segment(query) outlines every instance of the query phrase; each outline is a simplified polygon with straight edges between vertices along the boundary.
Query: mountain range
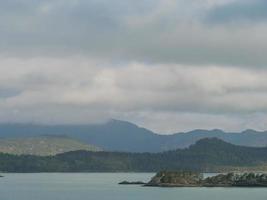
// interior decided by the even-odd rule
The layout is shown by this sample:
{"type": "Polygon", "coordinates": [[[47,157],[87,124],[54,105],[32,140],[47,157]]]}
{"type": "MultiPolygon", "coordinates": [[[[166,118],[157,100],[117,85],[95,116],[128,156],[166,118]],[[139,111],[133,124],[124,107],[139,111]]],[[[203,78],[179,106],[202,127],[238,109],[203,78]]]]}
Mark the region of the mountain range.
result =
{"type": "Polygon", "coordinates": [[[13,155],[0,153],[0,171],[3,172],[152,172],[164,170],[188,170],[206,172],[214,172],[252,170],[267,170],[267,147],[247,147],[235,145],[228,143],[216,138],[200,139],[197,143],[187,148],[158,153],[138,153],[116,152],[107,152],[77,151],[69,152],[52,156],[15,155],[13,155]]]}
{"type": "Polygon", "coordinates": [[[84,143],[96,146],[104,150],[109,151],[132,152],[159,152],[181,148],[186,148],[203,138],[216,137],[232,144],[255,147],[263,147],[267,146],[267,132],[260,132],[253,130],[246,130],[242,132],[225,132],[219,129],[211,130],[195,130],[188,132],[176,133],[168,135],[158,134],[129,122],[116,120],[111,120],[103,124],[73,125],[47,125],[25,124],[0,124],[0,138],[16,138],[18,137],[23,138],[46,135],[57,136],[66,136],[83,142],[84,143]]]}

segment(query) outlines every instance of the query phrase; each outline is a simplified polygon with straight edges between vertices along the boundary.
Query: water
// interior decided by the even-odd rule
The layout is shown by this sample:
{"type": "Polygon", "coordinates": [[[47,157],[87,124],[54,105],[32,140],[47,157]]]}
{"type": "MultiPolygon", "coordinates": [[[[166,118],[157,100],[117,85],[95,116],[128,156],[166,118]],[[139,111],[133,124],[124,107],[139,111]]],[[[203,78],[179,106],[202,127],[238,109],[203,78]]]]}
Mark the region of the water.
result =
{"type": "Polygon", "coordinates": [[[143,181],[147,181],[155,174],[147,173],[43,173],[39,174],[2,174],[6,177],[0,179],[0,199],[3,200],[252,200],[267,200],[267,188],[161,188],[143,187],[136,185],[118,185],[117,183],[124,180],[134,181],[138,180],[143,181]]]}

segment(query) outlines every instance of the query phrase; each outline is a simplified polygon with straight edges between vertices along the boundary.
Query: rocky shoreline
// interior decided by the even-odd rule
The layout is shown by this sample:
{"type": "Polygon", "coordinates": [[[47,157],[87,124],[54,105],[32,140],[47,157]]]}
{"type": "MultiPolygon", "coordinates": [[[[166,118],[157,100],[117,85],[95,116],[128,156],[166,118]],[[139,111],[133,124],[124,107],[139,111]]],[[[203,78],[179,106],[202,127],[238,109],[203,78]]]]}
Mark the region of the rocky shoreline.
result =
{"type": "Polygon", "coordinates": [[[203,173],[192,172],[178,171],[160,171],[147,183],[140,181],[129,182],[127,181],[120,182],[119,184],[124,185],[140,185],[154,187],[267,187],[267,174],[261,173],[232,173],[220,174],[213,176],[205,178],[204,177],[203,173]]]}
{"type": "Polygon", "coordinates": [[[176,172],[162,171],[158,173],[146,184],[143,186],[164,187],[267,187],[267,174],[261,173],[234,173],[220,174],[215,176],[204,178],[203,173],[191,172],[176,172]]]}

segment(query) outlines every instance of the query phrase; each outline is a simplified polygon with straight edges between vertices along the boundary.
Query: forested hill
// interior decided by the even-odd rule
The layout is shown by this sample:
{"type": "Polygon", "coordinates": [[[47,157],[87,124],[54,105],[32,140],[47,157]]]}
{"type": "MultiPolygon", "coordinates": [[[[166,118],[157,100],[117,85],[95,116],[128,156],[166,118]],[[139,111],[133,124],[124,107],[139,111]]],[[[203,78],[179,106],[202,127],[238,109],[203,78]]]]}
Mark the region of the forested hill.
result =
{"type": "Polygon", "coordinates": [[[216,137],[233,144],[248,146],[263,147],[267,146],[267,132],[259,132],[252,130],[248,130],[238,133],[227,133],[220,130],[196,130],[184,133],[178,133],[170,135],[160,135],[131,123],[117,120],[112,120],[102,124],[88,125],[45,125],[23,124],[0,124],[0,138],[30,137],[44,135],[64,135],[86,143],[92,145],[99,147],[107,151],[139,152],[159,152],[187,147],[193,144],[200,139],[211,137],[216,137]]]}
{"type": "Polygon", "coordinates": [[[215,138],[210,139],[203,139],[188,148],[160,153],[130,153],[108,152],[99,152],[75,151],[47,157],[29,156],[18,156],[6,154],[0,154],[0,171],[5,172],[115,172],[129,171],[142,172],[165,170],[193,170],[206,172],[217,171],[224,169],[228,169],[250,167],[257,167],[265,165],[267,162],[267,148],[260,148],[236,146],[215,138]]]}

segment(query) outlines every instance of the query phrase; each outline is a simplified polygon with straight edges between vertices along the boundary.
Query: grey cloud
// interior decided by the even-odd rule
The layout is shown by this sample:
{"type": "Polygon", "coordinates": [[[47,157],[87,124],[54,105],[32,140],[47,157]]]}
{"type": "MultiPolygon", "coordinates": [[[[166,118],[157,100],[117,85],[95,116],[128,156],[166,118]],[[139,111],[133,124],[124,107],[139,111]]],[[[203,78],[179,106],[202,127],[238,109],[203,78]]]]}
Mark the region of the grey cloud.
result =
{"type": "Polygon", "coordinates": [[[0,86],[0,99],[6,99],[12,97],[18,96],[21,92],[21,91],[17,89],[7,88],[1,88],[0,86]]]}
{"type": "Polygon", "coordinates": [[[193,129],[222,129],[228,131],[241,131],[252,128],[256,130],[266,130],[267,122],[266,124],[267,115],[263,113],[246,114],[241,116],[239,115],[225,115],[203,114],[187,112],[183,113],[172,113],[164,112],[156,114],[149,112],[144,112],[140,113],[132,113],[121,119],[127,119],[135,122],[140,125],[156,131],[159,133],[172,133],[184,131],[185,132],[190,131],[193,129]]]}
{"type": "MultiPolygon", "coordinates": [[[[224,4],[217,8],[210,4],[208,0],[199,2],[194,0],[187,1],[183,0],[176,1],[170,0],[155,0],[137,1],[129,0],[125,1],[89,0],[64,1],[60,0],[48,1],[31,1],[0,1],[1,5],[0,33],[1,54],[15,56],[60,56],[81,55],[113,62],[129,62],[134,61],[152,63],[172,63],[205,65],[212,64],[253,67],[266,67],[267,59],[265,55],[267,48],[266,38],[267,32],[267,26],[240,26],[232,27],[224,24],[216,27],[211,27],[202,20],[207,13],[215,14],[223,11],[216,11],[216,9],[227,9],[230,3],[224,4]]],[[[247,4],[239,2],[238,6],[247,4]]]]}
{"type": "Polygon", "coordinates": [[[246,23],[247,22],[252,23],[250,22],[257,23],[266,22],[267,18],[267,2],[264,0],[243,0],[241,1],[237,1],[224,5],[213,8],[209,11],[207,18],[208,21],[216,24],[217,23],[238,23],[242,22],[246,23]]]}
{"type": "Polygon", "coordinates": [[[12,87],[20,90],[21,94],[2,102],[2,106],[11,108],[16,107],[29,107],[38,105],[42,106],[47,104],[58,105],[91,107],[100,108],[106,110],[116,110],[122,112],[127,112],[148,110],[158,112],[178,112],[219,113],[240,113],[267,112],[266,78],[267,74],[266,70],[255,71],[247,69],[231,68],[226,68],[218,66],[208,66],[200,68],[196,66],[172,65],[149,65],[140,63],[126,64],[115,66],[106,63],[101,67],[95,62],[90,62],[85,57],[83,62],[76,58],[71,57],[62,59],[35,59],[29,60],[25,59],[2,61],[1,65],[5,64],[8,69],[1,69],[0,73],[5,75],[0,78],[0,82],[7,87],[12,87]]]}
{"type": "MultiPolygon", "coordinates": [[[[9,121],[47,123],[85,123],[105,120],[111,118],[126,119],[156,130],[164,131],[187,130],[194,128],[220,128],[230,130],[249,128],[267,129],[267,89],[266,78],[267,26],[263,21],[264,17],[244,15],[248,1],[230,0],[202,0],[146,0],[142,1],[130,0],[77,0],[73,1],[59,0],[34,0],[22,1],[18,0],[8,1],[0,0],[0,121],[9,121]],[[235,24],[229,23],[232,18],[238,19],[235,24]],[[239,14],[235,12],[234,6],[238,6],[239,14]],[[208,24],[206,16],[211,18],[208,24]],[[225,14],[229,12],[229,18],[225,14]]],[[[254,10],[262,1],[250,1],[254,10]]]]}
{"type": "Polygon", "coordinates": [[[123,63],[115,65],[82,57],[54,58],[7,58],[0,58],[0,69],[0,84],[2,88],[12,88],[12,91],[20,91],[15,95],[10,95],[10,90],[1,93],[9,98],[0,98],[0,122],[9,122],[60,123],[85,123],[100,122],[109,118],[115,118],[129,120],[161,132],[168,131],[189,130],[195,128],[220,128],[230,130],[244,129],[244,127],[262,129],[267,127],[264,121],[267,117],[266,70],[255,70],[236,68],[227,68],[219,66],[205,66],[201,68],[197,66],[160,64],[152,65],[141,63],[123,63]],[[255,115],[255,113],[262,113],[262,115],[255,115]],[[256,121],[262,121],[258,125],[256,121]]]}

